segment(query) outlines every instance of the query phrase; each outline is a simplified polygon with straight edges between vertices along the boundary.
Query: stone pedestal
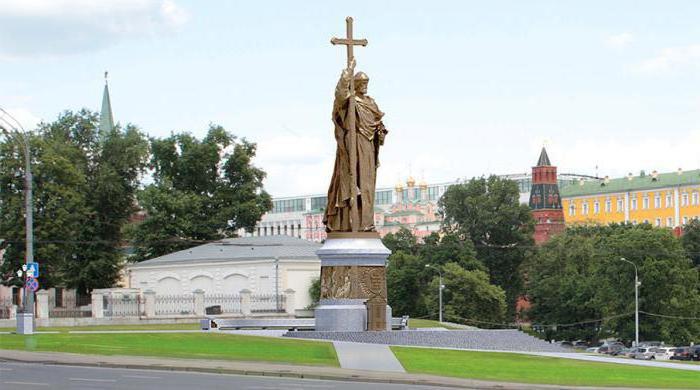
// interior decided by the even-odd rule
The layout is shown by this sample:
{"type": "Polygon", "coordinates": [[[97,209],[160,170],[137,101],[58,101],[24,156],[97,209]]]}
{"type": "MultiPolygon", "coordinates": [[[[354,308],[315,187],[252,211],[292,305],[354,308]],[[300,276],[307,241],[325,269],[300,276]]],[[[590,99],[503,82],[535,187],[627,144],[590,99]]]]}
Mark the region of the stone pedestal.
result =
{"type": "Polygon", "coordinates": [[[318,249],[317,254],[321,260],[321,295],[319,305],[315,311],[316,331],[347,331],[386,330],[392,320],[387,315],[387,300],[386,277],[386,261],[391,252],[382,243],[377,233],[371,233],[330,233],[322,248],[318,249]]]}

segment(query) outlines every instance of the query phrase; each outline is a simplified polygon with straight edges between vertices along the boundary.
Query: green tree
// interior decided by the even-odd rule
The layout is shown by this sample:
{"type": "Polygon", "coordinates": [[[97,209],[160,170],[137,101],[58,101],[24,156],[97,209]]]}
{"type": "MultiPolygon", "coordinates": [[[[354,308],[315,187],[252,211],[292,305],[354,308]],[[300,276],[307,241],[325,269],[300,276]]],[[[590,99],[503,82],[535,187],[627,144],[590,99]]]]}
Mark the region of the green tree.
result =
{"type": "Polygon", "coordinates": [[[155,182],[138,193],[139,203],[148,216],[145,221],[132,227],[130,232],[136,251],[134,260],[140,261],[191,247],[202,242],[235,236],[237,229],[252,229],[263,214],[272,208],[271,196],[263,190],[264,171],[251,164],[256,152],[256,145],[243,139],[239,140],[220,126],[211,125],[206,137],[200,141],[188,133],[175,134],[167,138],[151,140],[153,176],[155,182]]]}
{"type": "Polygon", "coordinates": [[[425,261],[418,256],[399,251],[390,256],[387,266],[387,278],[388,302],[391,307],[393,312],[397,315],[409,315],[413,317],[421,317],[431,314],[436,314],[437,311],[430,314],[423,299],[427,284],[430,279],[431,274],[425,268],[425,261]]]}
{"type": "MultiPolygon", "coordinates": [[[[613,336],[628,340],[634,339],[634,322],[631,314],[634,310],[634,267],[618,259],[625,258],[637,266],[642,284],[640,288],[640,311],[669,316],[700,317],[700,296],[697,292],[700,282],[699,270],[693,266],[679,240],[667,229],[654,228],[647,224],[637,226],[623,224],[600,227],[584,227],[569,229],[543,246],[529,266],[528,275],[530,281],[528,291],[532,303],[531,316],[535,322],[550,323],[569,323],[607,318],[603,323],[557,328],[557,336],[594,339],[605,336],[613,336]]],[[[640,340],[661,340],[671,343],[687,343],[700,336],[700,324],[697,320],[677,319],[642,314],[640,321],[640,340]]]]}
{"type": "Polygon", "coordinates": [[[505,289],[509,316],[514,316],[515,302],[523,291],[523,279],[520,267],[533,246],[534,221],[528,206],[520,203],[518,186],[515,182],[494,176],[487,178],[474,178],[467,183],[450,186],[439,201],[439,211],[443,219],[444,229],[469,239],[473,242],[477,258],[487,267],[491,282],[505,289]]]}
{"type": "Polygon", "coordinates": [[[317,306],[320,300],[321,286],[320,282],[320,278],[314,278],[308,290],[309,298],[310,296],[311,304],[307,308],[311,309],[317,306]]]}
{"type": "MultiPolygon", "coordinates": [[[[506,311],[505,291],[500,287],[490,284],[488,274],[481,270],[467,270],[455,263],[448,263],[442,266],[444,288],[443,295],[444,318],[449,321],[460,322],[470,322],[467,320],[475,320],[480,321],[472,324],[482,327],[490,327],[503,322],[506,311]]],[[[425,295],[426,304],[432,306],[437,310],[439,277],[435,276],[431,281],[425,295]]]]}
{"type": "Polygon", "coordinates": [[[383,244],[394,253],[401,251],[408,254],[417,254],[418,245],[417,238],[413,235],[411,231],[404,227],[402,227],[395,233],[387,233],[382,239],[383,244]]]}
{"type": "MultiPolygon", "coordinates": [[[[60,115],[56,122],[40,125],[38,131],[30,138],[34,179],[34,207],[35,259],[41,264],[40,281],[43,287],[59,286],[78,289],[81,293],[95,288],[110,287],[117,281],[123,260],[121,249],[123,242],[122,230],[134,210],[135,194],[140,174],[144,171],[148,153],[148,142],[136,127],[129,125],[124,128],[117,126],[107,134],[98,134],[98,116],[86,109],[76,113],[68,111],[60,115]]],[[[5,238],[6,260],[1,267],[7,283],[17,283],[9,277],[24,259],[23,167],[21,150],[15,140],[6,140],[0,147],[3,151],[0,163],[0,178],[3,190],[1,194],[0,232],[5,238]]]]}
{"type": "Polygon", "coordinates": [[[686,251],[696,267],[700,267],[700,220],[696,219],[693,219],[686,224],[683,229],[682,243],[686,251]]]}

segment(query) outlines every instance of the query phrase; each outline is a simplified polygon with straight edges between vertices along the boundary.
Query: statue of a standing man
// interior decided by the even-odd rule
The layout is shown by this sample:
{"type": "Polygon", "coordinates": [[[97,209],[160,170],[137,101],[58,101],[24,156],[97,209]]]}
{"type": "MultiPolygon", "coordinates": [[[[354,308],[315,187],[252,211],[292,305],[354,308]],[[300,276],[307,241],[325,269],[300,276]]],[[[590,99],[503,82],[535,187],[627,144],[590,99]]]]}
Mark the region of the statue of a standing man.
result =
{"type": "Polygon", "coordinates": [[[366,94],[369,77],[363,72],[352,74],[355,63],[353,59],[349,68],[343,70],[335,91],[332,119],[335,125],[335,135],[337,146],[335,165],[328,193],[328,202],[324,218],[327,232],[353,232],[352,215],[352,207],[357,207],[357,231],[374,231],[374,202],[379,148],[383,144],[387,131],[382,122],[383,113],[379,109],[373,98],[366,94]],[[352,150],[352,131],[355,131],[355,150],[352,150]],[[354,113],[354,130],[350,118],[354,113]],[[353,95],[351,83],[353,83],[355,92],[353,95]],[[355,167],[351,166],[354,159],[355,167]],[[354,98],[354,104],[349,101],[354,98]]]}

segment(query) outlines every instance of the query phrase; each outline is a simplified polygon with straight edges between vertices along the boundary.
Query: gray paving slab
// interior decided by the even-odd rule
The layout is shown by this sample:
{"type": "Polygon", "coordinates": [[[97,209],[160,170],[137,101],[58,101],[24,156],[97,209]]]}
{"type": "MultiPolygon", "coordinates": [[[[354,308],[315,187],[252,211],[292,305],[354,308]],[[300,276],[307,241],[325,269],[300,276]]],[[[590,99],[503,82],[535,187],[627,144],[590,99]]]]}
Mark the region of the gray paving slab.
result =
{"type": "Polygon", "coordinates": [[[404,373],[405,371],[401,364],[390,349],[388,345],[347,342],[334,341],[333,344],[335,348],[341,368],[374,371],[399,372],[404,373]]]}

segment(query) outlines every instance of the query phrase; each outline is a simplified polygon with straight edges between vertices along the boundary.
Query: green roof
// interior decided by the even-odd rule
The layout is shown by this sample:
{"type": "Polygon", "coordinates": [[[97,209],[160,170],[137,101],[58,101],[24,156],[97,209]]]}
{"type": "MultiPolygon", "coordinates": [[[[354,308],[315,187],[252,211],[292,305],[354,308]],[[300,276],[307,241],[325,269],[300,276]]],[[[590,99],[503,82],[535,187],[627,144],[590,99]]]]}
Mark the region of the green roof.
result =
{"type": "Polygon", "coordinates": [[[635,191],[651,190],[661,188],[679,186],[700,184],[700,170],[691,170],[680,173],[676,172],[666,173],[659,173],[655,178],[650,174],[633,176],[631,180],[627,177],[611,179],[606,184],[604,179],[596,180],[584,181],[582,185],[576,184],[569,185],[560,189],[560,193],[561,197],[566,198],[607,193],[615,193],[635,191]]]}

